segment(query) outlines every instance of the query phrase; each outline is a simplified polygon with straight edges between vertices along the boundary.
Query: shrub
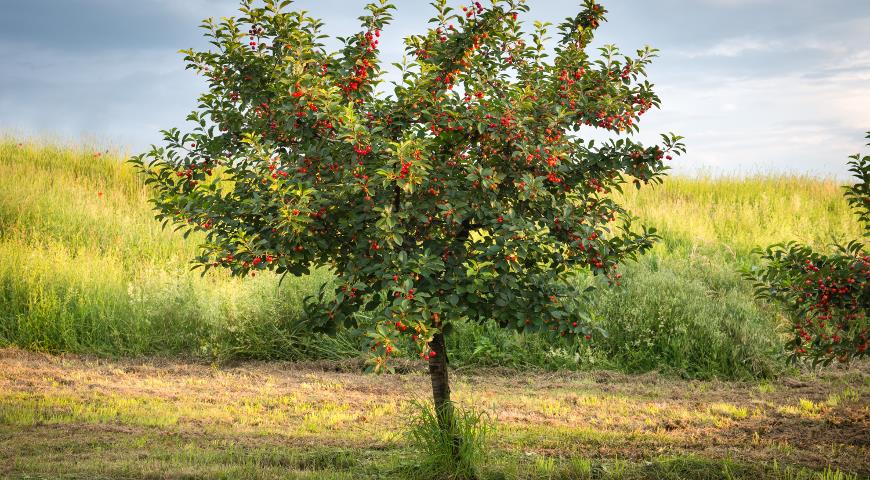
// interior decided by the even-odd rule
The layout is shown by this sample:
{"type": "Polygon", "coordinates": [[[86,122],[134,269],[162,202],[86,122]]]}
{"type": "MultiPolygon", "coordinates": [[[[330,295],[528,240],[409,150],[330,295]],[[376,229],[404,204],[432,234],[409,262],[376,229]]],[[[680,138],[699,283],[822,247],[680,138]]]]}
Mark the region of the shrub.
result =
{"type": "MultiPolygon", "coordinates": [[[[870,254],[864,240],[853,240],[845,244],[834,244],[832,253],[820,253],[808,246],[792,242],[774,245],[759,253],[765,264],[746,273],[755,283],[757,296],[775,301],[785,306],[793,323],[793,335],[787,346],[793,351],[792,359],[807,358],[814,364],[829,364],[836,360],[846,362],[853,358],[867,356],[870,337],[870,254]]],[[[870,237],[870,157],[857,154],[851,157],[850,170],[857,180],[856,184],[845,187],[845,198],[855,211],[859,221],[864,227],[864,239],[870,237]]]]}

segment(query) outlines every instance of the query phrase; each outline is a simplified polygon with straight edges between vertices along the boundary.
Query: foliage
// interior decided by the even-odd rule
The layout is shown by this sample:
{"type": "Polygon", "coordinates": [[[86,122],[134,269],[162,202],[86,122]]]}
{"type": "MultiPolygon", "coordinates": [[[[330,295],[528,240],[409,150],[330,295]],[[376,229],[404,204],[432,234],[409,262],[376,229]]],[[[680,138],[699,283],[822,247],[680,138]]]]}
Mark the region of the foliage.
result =
{"type": "Polygon", "coordinates": [[[401,65],[402,81],[389,92],[379,94],[378,38],[394,7],[384,0],[367,5],[360,32],[344,38],[340,52],[328,53],[320,42],[321,23],[302,12],[283,12],[287,2],[268,0],[262,8],[244,0],[240,17],[202,23],[214,48],[210,51],[186,51],[188,67],[208,77],[209,89],[188,119],[196,125],[193,132],[165,131],[165,145],[133,159],[153,191],[158,218],[184,231],[205,234],[196,263],[203,271],[222,266],[239,277],[269,271],[300,276],[323,266],[335,272],[334,291],[323,290],[314,306],[322,309],[320,328],[328,330],[371,318],[369,336],[374,370],[383,369],[402,337],[411,337],[421,358],[430,358],[429,341],[457,319],[494,320],[507,327],[581,340],[592,333],[584,307],[584,291],[571,278],[580,268],[615,278],[617,264],[652,247],[654,231],[633,229],[630,214],[611,194],[629,180],[639,186],[662,181],[666,160],[685,151],[678,136],[663,136],[663,146],[645,147],[626,137],[595,144],[580,137],[579,128],[594,127],[617,134],[636,131],[639,116],[660,103],[644,71],[656,52],[647,47],[632,58],[607,45],[595,61],[585,51],[606,11],[592,0],[586,0],[582,11],[559,26],[560,39],[550,59],[546,24],[525,33],[518,16],[529,9],[522,0],[495,0],[488,9],[477,2],[458,11],[437,0],[430,30],[406,39],[406,52],[412,60],[401,65]]]}
{"type": "Polygon", "coordinates": [[[595,320],[608,335],[593,341],[590,349],[601,366],[611,366],[628,372],[644,372],[657,370],[692,378],[769,378],[784,372],[782,339],[777,333],[777,311],[753,300],[751,287],[744,282],[731,263],[713,263],[706,257],[662,259],[653,254],[626,269],[624,288],[601,292],[593,298],[592,310],[595,320]]]}
{"type": "MultiPolygon", "coordinates": [[[[844,244],[835,244],[832,253],[821,253],[808,246],[793,242],[774,245],[761,252],[761,257],[767,264],[762,268],[747,272],[747,276],[756,282],[757,294],[760,298],[771,299],[786,305],[793,321],[793,336],[787,346],[794,351],[793,358],[804,357],[811,359],[814,364],[829,364],[836,360],[846,362],[853,358],[867,356],[870,331],[870,255],[866,241],[854,240],[844,244]]],[[[864,239],[870,237],[870,166],[870,156],[855,154],[849,164],[858,183],[845,188],[845,197],[855,211],[864,230],[864,239]]]]}

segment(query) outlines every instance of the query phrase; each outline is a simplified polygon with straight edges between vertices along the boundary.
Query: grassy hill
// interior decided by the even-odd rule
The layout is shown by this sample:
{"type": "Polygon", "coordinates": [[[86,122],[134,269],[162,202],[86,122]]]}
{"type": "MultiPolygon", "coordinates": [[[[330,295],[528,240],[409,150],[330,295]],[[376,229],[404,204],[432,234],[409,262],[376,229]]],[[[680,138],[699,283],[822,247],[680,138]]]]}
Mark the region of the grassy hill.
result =
{"type": "MultiPolygon", "coordinates": [[[[221,359],[240,358],[279,359],[344,358],[358,353],[350,331],[331,337],[304,333],[302,299],[331,278],[327,272],[279,283],[273,275],[241,280],[216,271],[204,277],[188,272],[187,260],[194,252],[196,237],[186,241],[170,230],[162,230],[149,209],[146,190],[123,159],[82,147],[75,148],[0,140],[0,344],[42,351],[85,353],[111,356],[172,355],[221,359]]],[[[822,247],[834,238],[857,237],[859,229],[849,212],[837,182],[797,177],[756,177],[743,179],[671,178],[660,188],[626,192],[626,201],[647,225],[657,227],[664,238],[651,254],[625,268],[624,288],[596,293],[594,301],[595,318],[610,334],[584,349],[553,347],[537,336],[506,333],[491,325],[461,325],[449,341],[454,366],[493,365],[575,368],[603,367],[631,371],[661,370],[691,377],[762,377],[775,374],[783,368],[776,310],[755,301],[737,271],[752,262],[750,251],[757,246],[794,239],[822,247]]]]}

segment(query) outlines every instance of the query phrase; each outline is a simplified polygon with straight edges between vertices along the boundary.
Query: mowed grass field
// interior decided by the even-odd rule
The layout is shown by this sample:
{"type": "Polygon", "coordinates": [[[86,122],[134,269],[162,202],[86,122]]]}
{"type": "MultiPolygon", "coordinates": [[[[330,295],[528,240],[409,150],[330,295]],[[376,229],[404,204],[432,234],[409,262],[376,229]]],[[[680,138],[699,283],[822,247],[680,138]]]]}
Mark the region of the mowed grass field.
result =
{"type": "MultiPolygon", "coordinates": [[[[5,478],[158,478],[309,479],[410,478],[417,454],[408,444],[404,430],[415,414],[414,401],[426,400],[429,379],[422,368],[380,377],[359,374],[355,366],[336,362],[305,363],[241,363],[216,369],[214,365],[166,360],[102,360],[66,355],[57,357],[5,348],[0,353],[0,475],[5,478]]],[[[486,444],[488,453],[479,467],[480,479],[855,479],[870,476],[870,411],[866,401],[870,388],[866,370],[831,371],[822,375],[755,382],[680,380],[655,374],[629,375],[607,372],[525,373],[501,369],[454,374],[453,389],[456,402],[486,413],[492,428],[486,444]]]]}
{"type": "MultiPolygon", "coordinates": [[[[197,241],[160,228],[147,204],[148,192],[120,156],[89,148],[0,140],[0,478],[408,478],[416,458],[403,433],[417,401],[429,398],[428,381],[419,362],[399,362],[401,375],[364,376],[353,331],[330,336],[306,333],[302,299],[332,278],[327,270],[282,282],[269,274],[241,280],[216,271],[202,277],[187,270],[197,241]]],[[[597,290],[591,298],[594,320],[609,333],[586,346],[553,345],[541,337],[504,332],[493,325],[458,324],[448,341],[457,401],[487,413],[493,425],[481,478],[724,479],[850,479],[870,476],[870,382],[866,364],[813,376],[786,364],[782,347],[785,324],[776,307],[757,301],[738,271],[753,265],[752,248],[794,239],[822,248],[834,240],[859,237],[860,231],[841,196],[840,181],[795,177],[754,177],[741,179],[671,178],[655,189],[627,190],[624,199],[643,223],[657,228],[663,240],[640,261],[623,265],[624,287],[597,290]]]]}

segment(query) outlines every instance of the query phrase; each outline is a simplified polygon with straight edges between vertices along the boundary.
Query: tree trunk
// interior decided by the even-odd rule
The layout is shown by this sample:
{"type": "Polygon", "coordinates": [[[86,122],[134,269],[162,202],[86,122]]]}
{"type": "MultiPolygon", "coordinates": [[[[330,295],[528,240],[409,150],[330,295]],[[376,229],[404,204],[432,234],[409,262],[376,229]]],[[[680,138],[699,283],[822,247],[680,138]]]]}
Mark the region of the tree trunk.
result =
{"type": "Polygon", "coordinates": [[[452,456],[456,463],[461,462],[460,451],[463,441],[455,429],[454,411],[450,396],[448,373],[448,358],[445,340],[443,332],[439,330],[434,336],[428,347],[436,354],[429,359],[429,370],[432,387],[434,404],[439,425],[441,430],[452,437],[452,456]]]}
{"type": "Polygon", "coordinates": [[[452,414],[452,405],[450,399],[450,392],[447,367],[448,361],[445,341],[443,333],[439,331],[434,336],[429,346],[434,354],[429,360],[429,371],[432,387],[434,405],[442,428],[448,427],[452,414]]]}

